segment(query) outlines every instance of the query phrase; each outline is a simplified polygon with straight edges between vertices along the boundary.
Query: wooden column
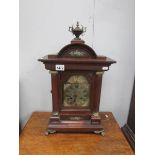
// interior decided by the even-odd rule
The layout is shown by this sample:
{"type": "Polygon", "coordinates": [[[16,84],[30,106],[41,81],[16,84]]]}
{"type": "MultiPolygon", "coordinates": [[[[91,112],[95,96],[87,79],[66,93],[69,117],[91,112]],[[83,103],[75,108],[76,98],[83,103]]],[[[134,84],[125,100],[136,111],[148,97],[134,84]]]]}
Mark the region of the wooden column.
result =
{"type": "Polygon", "coordinates": [[[53,105],[52,103],[53,107],[53,112],[55,113],[59,113],[59,103],[60,105],[59,100],[59,80],[60,76],[57,71],[49,71],[51,75],[51,86],[52,90],[51,91],[52,95],[52,99],[53,105]]]}
{"type": "Polygon", "coordinates": [[[95,86],[94,84],[95,88],[95,95],[94,100],[95,104],[93,105],[95,105],[93,109],[94,109],[93,112],[99,112],[100,98],[101,91],[102,81],[102,76],[104,72],[105,71],[102,72],[103,71],[97,72],[96,71],[95,79],[94,83],[95,81],[95,86]]]}

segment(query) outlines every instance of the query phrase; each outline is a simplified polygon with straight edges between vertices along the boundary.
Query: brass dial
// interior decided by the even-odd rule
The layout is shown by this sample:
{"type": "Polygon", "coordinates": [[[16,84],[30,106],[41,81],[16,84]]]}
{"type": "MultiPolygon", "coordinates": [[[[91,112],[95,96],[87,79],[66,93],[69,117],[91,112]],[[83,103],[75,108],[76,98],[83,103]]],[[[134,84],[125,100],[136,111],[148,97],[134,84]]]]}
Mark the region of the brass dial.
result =
{"type": "Polygon", "coordinates": [[[68,81],[64,84],[64,106],[72,106],[85,107],[89,105],[89,84],[87,80],[84,76],[78,75],[73,75],[75,76],[71,76],[68,81]]]}

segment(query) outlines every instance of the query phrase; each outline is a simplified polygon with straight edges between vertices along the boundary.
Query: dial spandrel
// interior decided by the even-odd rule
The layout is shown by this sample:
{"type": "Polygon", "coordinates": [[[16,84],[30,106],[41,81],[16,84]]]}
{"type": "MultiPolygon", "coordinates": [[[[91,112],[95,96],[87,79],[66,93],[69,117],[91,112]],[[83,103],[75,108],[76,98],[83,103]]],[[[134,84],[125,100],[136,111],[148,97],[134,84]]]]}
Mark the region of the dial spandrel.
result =
{"type": "Polygon", "coordinates": [[[84,76],[78,75],[74,75],[73,77],[72,75],[64,85],[64,106],[68,107],[71,106],[83,107],[87,107],[89,104],[89,96],[90,88],[89,84],[87,80],[84,76]]]}

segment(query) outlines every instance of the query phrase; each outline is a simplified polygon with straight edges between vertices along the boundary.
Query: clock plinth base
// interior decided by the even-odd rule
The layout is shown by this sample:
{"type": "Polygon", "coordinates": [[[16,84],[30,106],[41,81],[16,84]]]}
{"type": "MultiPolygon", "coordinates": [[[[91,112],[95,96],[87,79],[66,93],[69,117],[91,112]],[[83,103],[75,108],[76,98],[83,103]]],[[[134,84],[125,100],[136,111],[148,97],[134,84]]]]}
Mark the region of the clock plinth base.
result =
{"type": "Polygon", "coordinates": [[[92,124],[91,120],[84,120],[76,121],[62,120],[64,121],[54,122],[50,122],[47,129],[46,134],[47,135],[51,133],[59,132],[64,133],[92,133],[101,134],[104,130],[103,131],[103,126],[100,124],[92,124]]]}

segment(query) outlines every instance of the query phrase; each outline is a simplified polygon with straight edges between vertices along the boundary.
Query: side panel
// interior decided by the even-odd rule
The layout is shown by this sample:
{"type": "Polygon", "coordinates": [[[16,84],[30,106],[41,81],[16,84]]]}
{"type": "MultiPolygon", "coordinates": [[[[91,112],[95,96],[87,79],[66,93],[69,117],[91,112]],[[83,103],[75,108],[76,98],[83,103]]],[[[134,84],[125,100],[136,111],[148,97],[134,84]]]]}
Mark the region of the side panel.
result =
{"type": "Polygon", "coordinates": [[[94,79],[94,84],[95,86],[93,90],[94,91],[93,104],[94,102],[93,107],[93,112],[96,112],[94,113],[99,112],[100,100],[101,91],[102,81],[102,76],[103,72],[96,72],[94,79]]]}
{"type": "Polygon", "coordinates": [[[52,73],[51,74],[51,79],[52,87],[51,85],[52,89],[51,91],[52,95],[53,107],[53,112],[59,112],[60,110],[59,106],[60,108],[60,98],[59,94],[60,90],[60,74],[57,73],[59,72],[54,72],[52,73]]]}

